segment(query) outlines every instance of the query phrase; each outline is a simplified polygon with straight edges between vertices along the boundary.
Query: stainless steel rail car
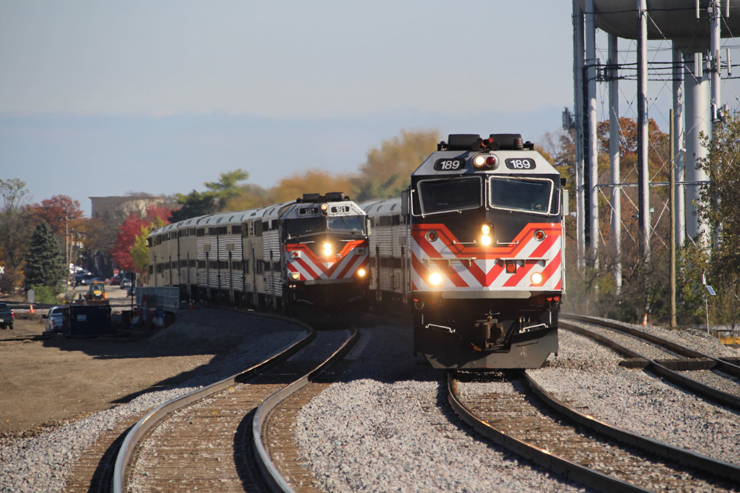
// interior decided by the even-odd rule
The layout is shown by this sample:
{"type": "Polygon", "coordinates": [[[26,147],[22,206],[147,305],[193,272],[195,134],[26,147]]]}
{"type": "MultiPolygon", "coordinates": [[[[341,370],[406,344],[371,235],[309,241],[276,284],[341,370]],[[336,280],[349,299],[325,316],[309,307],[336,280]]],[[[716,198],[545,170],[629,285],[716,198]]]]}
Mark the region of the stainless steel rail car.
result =
{"type": "Polygon", "coordinates": [[[150,284],[156,286],[179,286],[182,299],[204,300],[237,306],[245,306],[281,311],[314,320],[321,320],[339,313],[364,311],[367,304],[369,257],[366,213],[341,193],[329,193],[325,195],[307,194],[295,201],[246,211],[220,213],[185,220],[151,232],[148,238],[150,250],[150,284]]]}
{"type": "Polygon", "coordinates": [[[484,140],[477,135],[458,135],[450,135],[412,174],[410,188],[401,198],[360,204],[368,215],[372,230],[370,242],[371,300],[379,304],[406,302],[411,305],[414,323],[414,351],[425,355],[434,367],[472,369],[540,367],[549,354],[558,351],[557,332],[561,298],[564,293],[564,213],[560,206],[565,200],[559,172],[517,134],[495,134],[484,140]]]}

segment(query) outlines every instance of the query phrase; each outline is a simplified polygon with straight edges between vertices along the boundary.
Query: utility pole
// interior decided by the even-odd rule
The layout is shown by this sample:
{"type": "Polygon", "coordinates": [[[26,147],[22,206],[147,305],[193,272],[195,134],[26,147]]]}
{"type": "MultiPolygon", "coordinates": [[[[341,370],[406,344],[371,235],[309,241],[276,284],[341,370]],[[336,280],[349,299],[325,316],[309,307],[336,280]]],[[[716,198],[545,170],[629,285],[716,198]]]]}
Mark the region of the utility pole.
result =
{"type": "Polygon", "coordinates": [[[676,203],[675,197],[676,193],[675,188],[675,165],[676,153],[674,135],[674,130],[673,109],[669,109],[670,135],[670,167],[669,203],[671,224],[670,225],[670,327],[677,327],[676,316],[676,246],[677,240],[675,207],[676,203]]]}
{"type": "Polygon", "coordinates": [[[638,206],[640,253],[644,263],[650,260],[650,247],[651,223],[649,205],[648,133],[647,96],[648,87],[647,66],[647,0],[638,0],[637,5],[639,22],[638,37],[638,92],[637,99],[638,121],[637,127],[638,139],[638,206]]]}
{"type": "Polygon", "coordinates": [[[69,270],[70,266],[69,243],[68,215],[68,211],[65,209],[64,214],[65,212],[65,301],[68,297],[69,287],[70,274],[69,270]]]}

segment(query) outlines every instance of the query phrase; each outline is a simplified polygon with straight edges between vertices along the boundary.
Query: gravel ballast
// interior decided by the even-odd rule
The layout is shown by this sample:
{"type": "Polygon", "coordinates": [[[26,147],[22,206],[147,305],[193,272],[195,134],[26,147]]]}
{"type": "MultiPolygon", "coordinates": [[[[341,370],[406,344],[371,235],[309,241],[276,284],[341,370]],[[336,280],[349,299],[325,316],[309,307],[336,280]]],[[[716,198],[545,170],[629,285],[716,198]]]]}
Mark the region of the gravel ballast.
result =
{"type": "Polygon", "coordinates": [[[66,424],[52,431],[33,438],[6,440],[0,448],[0,492],[12,492],[63,491],[68,475],[86,447],[92,445],[102,432],[113,428],[116,423],[129,416],[149,410],[163,403],[241,371],[265,359],[267,355],[273,354],[283,349],[305,335],[305,330],[278,319],[264,318],[233,312],[218,310],[200,310],[182,312],[181,318],[177,323],[153,336],[149,342],[153,344],[217,346],[231,349],[225,354],[221,354],[196,372],[196,376],[173,389],[146,393],[129,402],[66,424]]]}
{"type": "MultiPolygon", "coordinates": [[[[740,416],[737,412],[708,402],[643,371],[626,369],[617,365],[618,361],[595,356],[602,364],[583,364],[580,370],[557,364],[559,359],[554,360],[552,366],[527,372],[541,385],[560,399],[597,419],[639,434],[724,461],[740,464],[740,416]]],[[[591,340],[560,330],[561,355],[577,354],[587,358],[589,353],[596,355],[604,348],[591,340]]],[[[711,372],[684,372],[692,378],[714,380],[722,378],[711,372]]],[[[710,354],[720,352],[710,347],[711,341],[707,341],[704,351],[710,354]]],[[[728,385],[735,385],[733,381],[727,380],[728,385]]]]}
{"type": "MultiPolygon", "coordinates": [[[[670,328],[652,325],[639,325],[622,322],[617,322],[621,325],[642,331],[707,354],[719,358],[735,358],[740,357],[740,349],[736,349],[722,344],[722,343],[702,329],[688,328],[670,328]]],[[[598,320],[616,322],[612,320],[594,317],[598,320]]]]}
{"type": "Polygon", "coordinates": [[[527,491],[585,491],[579,487],[524,461],[476,435],[454,415],[447,404],[444,372],[431,369],[421,356],[413,357],[410,329],[385,324],[362,328],[362,343],[347,356],[352,362],[342,376],[342,381],[332,385],[300,411],[296,425],[296,440],[308,467],[316,479],[316,487],[323,491],[527,491]]]}

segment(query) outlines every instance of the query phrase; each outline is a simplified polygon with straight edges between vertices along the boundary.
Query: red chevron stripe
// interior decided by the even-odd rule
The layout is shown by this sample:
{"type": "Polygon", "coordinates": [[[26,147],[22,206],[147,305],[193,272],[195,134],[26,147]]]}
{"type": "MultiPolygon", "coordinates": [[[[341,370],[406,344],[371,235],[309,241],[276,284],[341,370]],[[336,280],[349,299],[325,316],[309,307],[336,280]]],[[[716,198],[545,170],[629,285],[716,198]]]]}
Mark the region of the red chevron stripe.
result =
{"type": "Polygon", "coordinates": [[[493,283],[499,276],[504,270],[504,262],[496,262],[495,264],[489,271],[486,275],[485,284],[482,284],[487,287],[491,287],[493,283]]]}
{"type": "Polygon", "coordinates": [[[312,278],[312,280],[318,279],[320,277],[320,273],[318,274],[302,259],[300,258],[296,258],[298,259],[292,259],[292,260],[300,265],[312,278]]]}
{"type": "Polygon", "coordinates": [[[529,257],[542,257],[552,246],[556,241],[558,237],[549,235],[544,239],[543,239],[541,243],[532,253],[529,257]]]}
{"type": "MultiPolygon", "coordinates": [[[[440,271],[445,274],[452,283],[457,287],[468,287],[468,285],[452,267],[448,265],[446,261],[433,261],[440,271]]],[[[435,258],[440,255],[429,242],[424,239],[419,245],[429,257],[435,258]]]]}
{"type": "Polygon", "coordinates": [[[557,255],[545,268],[542,272],[543,278],[543,285],[557,272],[561,264],[561,256],[559,251],[557,255]]]}
{"type": "Polygon", "coordinates": [[[559,237],[561,232],[560,224],[542,223],[529,223],[516,237],[512,243],[518,242],[518,244],[501,247],[496,247],[464,246],[458,243],[454,243],[457,239],[444,224],[432,224],[412,225],[412,236],[417,242],[421,246],[426,240],[425,236],[427,231],[432,230],[436,231],[451,253],[456,256],[470,256],[474,255],[480,259],[491,259],[506,256],[512,257],[518,255],[528,242],[527,236],[531,238],[536,230],[541,229],[546,232],[548,237],[559,237]]]}
{"type": "Polygon", "coordinates": [[[531,270],[536,264],[533,262],[526,262],[525,265],[518,268],[516,273],[511,276],[503,285],[505,287],[516,287],[519,283],[531,270]]]}
{"type": "Polygon", "coordinates": [[[417,257],[412,251],[411,259],[413,271],[422,279],[426,280],[429,276],[429,271],[417,257]]]}

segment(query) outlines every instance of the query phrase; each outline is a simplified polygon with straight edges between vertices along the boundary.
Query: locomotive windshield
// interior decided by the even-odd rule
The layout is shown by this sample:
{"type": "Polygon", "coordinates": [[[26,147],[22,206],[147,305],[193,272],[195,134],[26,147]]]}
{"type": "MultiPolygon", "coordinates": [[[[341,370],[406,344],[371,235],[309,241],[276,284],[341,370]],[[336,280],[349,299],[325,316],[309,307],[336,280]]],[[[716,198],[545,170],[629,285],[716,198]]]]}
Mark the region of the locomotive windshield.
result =
{"type": "Polygon", "coordinates": [[[418,187],[423,214],[429,214],[479,208],[482,204],[482,198],[481,179],[476,177],[469,178],[434,180],[423,180],[418,183],[418,187]]]}
{"type": "Polygon", "coordinates": [[[323,232],[326,228],[326,220],[322,217],[312,217],[310,218],[304,218],[286,221],[287,233],[289,237],[293,237],[307,234],[323,232]]]}
{"type": "Polygon", "coordinates": [[[550,179],[530,179],[490,177],[490,207],[546,214],[549,213],[553,183],[550,179]]]}
{"type": "Polygon", "coordinates": [[[365,224],[364,216],[331,216],[329,217],[315,217],[296,219],[286,221],[287,233],[289,237],[294,237],[303,235],[323,232],[327,230],[327,225],[329,230],[346,232],[352,234],[363,234],[365,230],[364,224],[365,224]]]}
{"type": "Polygon", "coordinates": [[[364,216],[339,216],[335,217],[327,217],[328,225],[328,229],[331,230],[347,231],[353,234],[362,234],[364,230],[365,219],[364,216]]]}

